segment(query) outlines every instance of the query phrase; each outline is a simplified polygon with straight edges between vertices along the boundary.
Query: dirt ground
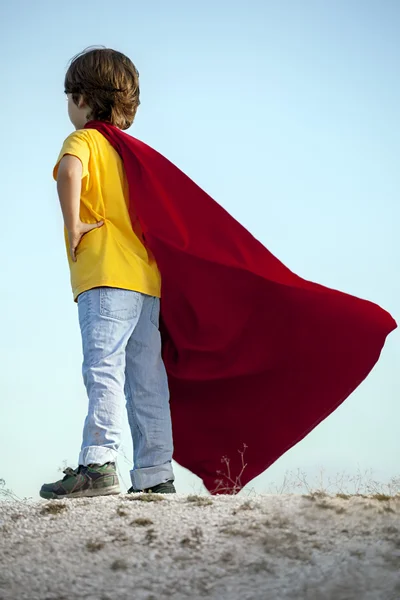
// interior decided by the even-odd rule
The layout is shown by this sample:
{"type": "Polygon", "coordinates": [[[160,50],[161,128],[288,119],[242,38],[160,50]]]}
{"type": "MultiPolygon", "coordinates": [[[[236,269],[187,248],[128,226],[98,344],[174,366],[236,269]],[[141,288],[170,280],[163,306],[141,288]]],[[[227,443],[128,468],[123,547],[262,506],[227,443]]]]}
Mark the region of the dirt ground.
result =
{"type": "Polygon", "coordinates": [[[376,497],[308,495],[255,495],[251,499],[235,496],[123,494],[118,496],[64,501],[0,502],[0,600],[126,600],[186,599],[273,600],[400,600],[400,497],[376,497]]]}

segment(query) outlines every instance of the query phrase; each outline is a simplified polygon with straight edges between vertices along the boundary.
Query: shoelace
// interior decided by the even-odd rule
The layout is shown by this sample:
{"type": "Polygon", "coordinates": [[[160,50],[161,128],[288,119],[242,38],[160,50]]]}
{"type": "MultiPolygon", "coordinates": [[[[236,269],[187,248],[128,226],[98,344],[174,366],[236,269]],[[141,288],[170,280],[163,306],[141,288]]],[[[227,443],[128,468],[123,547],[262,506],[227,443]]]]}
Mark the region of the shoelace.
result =
{"type": "MultiPolygon", "coordinates": [[[[75,469],[70,468],[72,467],[67,467],[67,468],[63,470],[63,472],[65,475],[66,476],[62,479],[65,480],[71,476],[77,476],[81,471],[83,467],[84,466],[80,465],[75,469]]],[[[105,465],[111,464],[115,464],[113,463],[109,462],[104,464],[107,464],[105,465]]],[[[91,466],[93,465],[88,465],[91,466]]]]}
{"type": "Polygon", "coordinates": [[[65,475],[65,477],[63,479],[63,481],[67,479],[68,477],[72,476],[76,476],[79,474],[80,470],[80,466],[79,466],[75,469],[70,468],[72,467],[67,467],[67,468],[63,470],[63,472],[65,475]]]}

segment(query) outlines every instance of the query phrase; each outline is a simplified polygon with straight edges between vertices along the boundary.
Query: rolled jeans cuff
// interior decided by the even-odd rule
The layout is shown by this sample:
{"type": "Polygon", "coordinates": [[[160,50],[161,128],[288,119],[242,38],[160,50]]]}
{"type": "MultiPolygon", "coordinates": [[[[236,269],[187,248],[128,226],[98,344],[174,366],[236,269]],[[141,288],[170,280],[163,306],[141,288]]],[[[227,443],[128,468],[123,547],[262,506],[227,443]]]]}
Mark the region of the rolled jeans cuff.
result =
{"type": "Polygon", "coordinates": [[[134,489],[138,489],[140,490],[152,487],[169,480],[175,480],[171,462],[169,462],[159,465],[150,467],[136,468],[130,471],[132,485],[134,489]]]}
{"type": "Polygon", "coordinates": [[[79,464],[84,466],[88,466],[90,464],[97,464],[102,465],[108,462],[116,462],[117,456],[117,452],[114,450],[100,446],[89,446],[81,450],[79,457],[79,464]]]}

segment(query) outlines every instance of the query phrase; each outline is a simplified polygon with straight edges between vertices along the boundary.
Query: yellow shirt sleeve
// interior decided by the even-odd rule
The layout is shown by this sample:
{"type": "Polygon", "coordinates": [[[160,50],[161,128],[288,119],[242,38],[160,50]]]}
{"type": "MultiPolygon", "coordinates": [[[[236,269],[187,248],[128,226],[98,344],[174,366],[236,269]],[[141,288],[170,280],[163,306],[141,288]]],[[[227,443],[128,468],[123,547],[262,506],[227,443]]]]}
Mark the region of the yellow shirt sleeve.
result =
{"type": "Polygon", "coordinates": [[[53,171],[53,178],[57,181],[57,177],[59,164],[64,155],[68,154],[76,157],[82,162],[82,179],[88,175],[88,169],[90,154],[90,149],[86,135],[86,131],[78,130],[69,135],[64,142],[53,171]]]}

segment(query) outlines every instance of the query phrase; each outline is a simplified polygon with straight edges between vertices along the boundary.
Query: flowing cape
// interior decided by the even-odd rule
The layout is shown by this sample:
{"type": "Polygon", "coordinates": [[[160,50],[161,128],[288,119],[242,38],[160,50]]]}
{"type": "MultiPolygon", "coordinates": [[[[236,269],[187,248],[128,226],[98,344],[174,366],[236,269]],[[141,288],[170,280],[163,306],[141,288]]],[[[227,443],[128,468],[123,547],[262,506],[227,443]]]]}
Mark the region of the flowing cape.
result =
{"type": "Polygon", "coordinates": [[[366,377],[378,360],[386,338],[397,326],[390,314],[375,304],[303,279],[288,269],[223,208],[171,162],[151,147],[113,126],[93,120],[85,126],[98,130],[121,156],[129,185],[129,210],[133,228],[156,259],[162,278],[162,291],[160,325],[163,357],[168,374],[174,445],[173,459],[200,477],[210,493],[236,493],[305,436],[340,405],[366,377]]]}

